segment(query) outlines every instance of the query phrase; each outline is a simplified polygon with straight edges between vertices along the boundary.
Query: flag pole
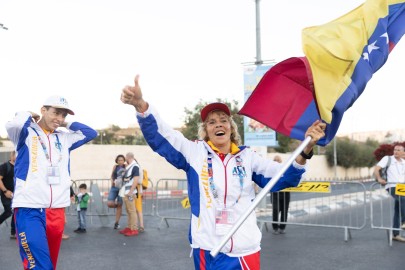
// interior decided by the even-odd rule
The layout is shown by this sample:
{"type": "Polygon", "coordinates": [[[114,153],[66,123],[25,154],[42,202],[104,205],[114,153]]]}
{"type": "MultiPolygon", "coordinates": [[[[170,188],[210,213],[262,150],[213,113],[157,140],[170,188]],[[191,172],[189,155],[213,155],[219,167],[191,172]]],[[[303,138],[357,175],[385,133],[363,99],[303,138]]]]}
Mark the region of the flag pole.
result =
{"type": "Polygon", "coordinates": [[[248,217],[255,209],[260,202],[267,194],[271,189],[279,180],[285,172],[291,165],[296,158],[304,149],[309,143],[312,137],[308,136],[297,148],[292,154],[287,161],[283,164],[281,168],[272,179],[261,191],[256,197],[252,203],[246,211],[239,218],[228,233],[224,236],[219,244],[210,252],[211,256],[215,257],[239,228],[248,217]]]}

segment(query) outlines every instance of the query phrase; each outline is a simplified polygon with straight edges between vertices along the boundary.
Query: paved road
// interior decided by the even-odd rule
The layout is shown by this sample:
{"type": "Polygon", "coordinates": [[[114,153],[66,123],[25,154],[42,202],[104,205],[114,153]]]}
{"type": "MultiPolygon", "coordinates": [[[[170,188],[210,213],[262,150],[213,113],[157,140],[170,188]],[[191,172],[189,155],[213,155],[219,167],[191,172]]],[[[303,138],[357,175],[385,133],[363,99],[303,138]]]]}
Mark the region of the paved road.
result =
{"type": "MultiPolygon", "coordinates": [[[[136,269],[141,270],[166,269],[187,270],[194,269],[192,261],[189,257],[190,251],[187,238],[188,221],[169,221],[170,227],[158,229],[160,221],[157,217],[147,216],[145,220],[146,231],[138,236],[129,238],[121,235],[110,227],[101,227],[97,217],[93,217],[93,222],[89,224],[88,233],[79,235],[72,232],[77,225],[75,216],[68,216],[66,232],[72,237],[62,243],[58,266],[58,270],[94,269],[119,270],[136,269]]],[[[298,226],[288,225],[286,235],[274,235],[270,232],[263,231],[261,259],[262,269],[289,269],[312,270],[316,269],[327,270],[379,270],[383,269],[404,270],[404,264],[405,244],[394,242],[391,248],[388,244],[386,232],[382,230],[371,230],[369,223],[364,230],[352,231],[352,239],[347,242],[344,241],[344,233],[342,229],[298,226]]],[[[0,228],[0,269],[22,269],[15,240],[9,240],[9,229],[4,223],[0,228]]],[[[126,222],[124,216],[122,223],[126,222]]]]}

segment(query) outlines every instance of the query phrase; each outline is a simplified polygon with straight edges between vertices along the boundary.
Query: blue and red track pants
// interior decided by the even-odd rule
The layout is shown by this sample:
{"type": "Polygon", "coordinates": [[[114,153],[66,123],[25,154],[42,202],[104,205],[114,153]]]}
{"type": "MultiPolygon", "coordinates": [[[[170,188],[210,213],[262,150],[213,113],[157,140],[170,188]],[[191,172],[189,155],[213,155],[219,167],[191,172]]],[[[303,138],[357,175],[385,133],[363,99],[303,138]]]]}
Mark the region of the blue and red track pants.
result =
{"type": "Polygon", "coordinates": [[[16,234],[24,269],[56,270],[56,266],[61,243],[65,220],[64,208],[47,209],[25,208],[16,208],[14,212],[16,225],[16,234]]]}
{"type": "Polygon", "coordinates": [[[260,270],[260,251],[250,255],[238,257],[230,257],[223,253],[218,253],[215,258],[210,255],[210,251],[203,250],[198,248],[193,250],[193,256],[195,268],[197,270],[260,270]]]}

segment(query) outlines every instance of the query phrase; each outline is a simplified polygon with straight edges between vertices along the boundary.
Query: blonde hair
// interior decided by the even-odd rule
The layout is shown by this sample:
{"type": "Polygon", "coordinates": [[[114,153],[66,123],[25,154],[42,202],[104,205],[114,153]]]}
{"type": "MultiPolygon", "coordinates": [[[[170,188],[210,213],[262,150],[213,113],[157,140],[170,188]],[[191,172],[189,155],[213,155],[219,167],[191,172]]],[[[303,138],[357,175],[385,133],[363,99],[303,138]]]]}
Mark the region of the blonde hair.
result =
{"type": "MultiPolygon", "coordinates": [[[[241,146],[241,137],[238,131],[238,129],[237,125],[233,119],[232,116],[229,116],[227,115],[231,125],[231,142],[232,142],[239,146],[240,144],[241,146]]],[[[208,135],[206,131],[206,129],[208,117],[207,118],[205,122],[199,123],[198,128],[198,138],[201,140],[207,141],[209,140],[208,135]]]]}

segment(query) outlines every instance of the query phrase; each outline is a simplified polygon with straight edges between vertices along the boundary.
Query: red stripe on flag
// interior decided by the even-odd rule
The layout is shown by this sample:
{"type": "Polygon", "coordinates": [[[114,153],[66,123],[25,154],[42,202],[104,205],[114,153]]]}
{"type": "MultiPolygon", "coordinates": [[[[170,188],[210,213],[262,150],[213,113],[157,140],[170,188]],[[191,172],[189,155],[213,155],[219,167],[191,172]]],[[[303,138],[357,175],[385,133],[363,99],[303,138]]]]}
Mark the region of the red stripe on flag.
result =
{"type": "Polygon", "coordinates": [[[305,58],[295,57],[283,61],[270,68],[263,77],[239,113],[254,119],[287,136],[290,134],[295,125],[307,108],[310,103],[314,100],[313,89],[307,67],[305,58]]]}

